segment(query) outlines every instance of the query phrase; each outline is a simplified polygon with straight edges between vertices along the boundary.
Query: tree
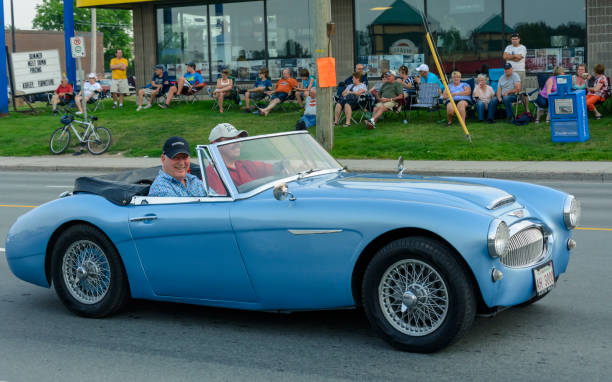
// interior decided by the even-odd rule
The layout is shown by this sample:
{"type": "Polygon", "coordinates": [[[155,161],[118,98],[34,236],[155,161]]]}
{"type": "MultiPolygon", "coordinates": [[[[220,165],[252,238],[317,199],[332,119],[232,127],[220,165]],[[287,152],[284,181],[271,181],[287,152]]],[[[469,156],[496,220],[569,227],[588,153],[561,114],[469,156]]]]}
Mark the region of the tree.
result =
{"type": "MultiPolygon", "coordinates": [[[[96,15],[97,23],[97,30],[104,34],[104,60],[105,70],[108,71],[110,60],[114,56],[117,49],[122,49],[124,57],[131,61],[132,55],[132,48],[133,40],[131,35],[132,25],[132,20],[131,11],[127,10],[101,9],[97,9],[96,15]]],[[[41,30],[51,30],[64,31],[63,0],[43,0],[42,4],[36,6],[36,14],[33,20],[33,28],[41,30]]],[[[74,3],[74,17],[75,29],[85,32],[91,31],[91,9],[87,8],[76,8],[76,0],[72,0],[74,3]]]]}

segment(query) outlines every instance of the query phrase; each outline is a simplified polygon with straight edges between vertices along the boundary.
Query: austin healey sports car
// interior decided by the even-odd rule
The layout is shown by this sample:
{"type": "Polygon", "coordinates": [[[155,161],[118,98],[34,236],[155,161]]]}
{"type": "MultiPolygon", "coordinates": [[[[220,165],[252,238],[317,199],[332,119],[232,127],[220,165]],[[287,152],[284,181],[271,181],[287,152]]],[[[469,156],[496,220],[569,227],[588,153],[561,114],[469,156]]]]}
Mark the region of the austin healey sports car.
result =
{"type": "Polygon", "coordinates": [[[61,302],[73,313],[88,317],[104,317],[118,312],[132,298],[261,311],[291,311],[362,307],[374,330],[394,347],[412,352],[432,352],[445,347],[468,329],[477,314],[491,315],[509,307],[533,303],[549,293],[568,266],[570,250],[576,245],[570,234],[579,221],[580,203],[571,195],[547,187],[498,179],[414,176],[404,175],[401,163],[398,174],[363,174],[349,172],[334,160],[307,132],[293,132],[240,138],[196,147],[197,162],[191,171],[201,179],[208,194],[197,197],[148,197],[149,186],[159,169],[146,169],[105,176],[78,178],[72,191],[19,217],[6,238],[6,256],[12,272],[22,280],[44,287],[53,286],[61,302]],[[229,151],[245,165],[267,169],[247,179],[235,180],[226,165],[229,151]]]}

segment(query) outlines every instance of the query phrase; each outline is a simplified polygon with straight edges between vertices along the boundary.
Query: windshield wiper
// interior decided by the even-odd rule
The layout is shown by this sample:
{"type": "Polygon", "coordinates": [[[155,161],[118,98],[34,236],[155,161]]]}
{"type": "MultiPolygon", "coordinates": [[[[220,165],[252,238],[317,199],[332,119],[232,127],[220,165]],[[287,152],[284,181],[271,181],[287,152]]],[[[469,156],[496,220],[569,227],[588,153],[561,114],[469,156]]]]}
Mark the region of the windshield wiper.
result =
{"type": "Polygon", "coordinates": [[[300,172],[297,174],[298,176],[297,180],[300,180],[305,176],[312,173],[321,170],[316,168],[311,168],[311,169],[300,172]]]}

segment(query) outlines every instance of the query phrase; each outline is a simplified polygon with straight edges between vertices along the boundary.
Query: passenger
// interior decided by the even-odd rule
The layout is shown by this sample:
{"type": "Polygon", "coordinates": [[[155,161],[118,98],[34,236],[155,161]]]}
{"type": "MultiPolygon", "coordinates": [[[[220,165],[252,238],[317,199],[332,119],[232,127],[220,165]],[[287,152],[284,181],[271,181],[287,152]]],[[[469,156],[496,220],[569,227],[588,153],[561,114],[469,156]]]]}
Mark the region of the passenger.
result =
{"type": "MultiPolygon", "coordinates": [[[[263,177],[274,175],[274,166],[260,161],[240,160],[241,148],[241,142],[220,146],[219,151],[223,159],[225,165],[236,187],[241,185],[263,177]]],[[[248,136],[247,132],[243,130],[238,130],[232,125],[228,123],[222,123],[215,126],[212,130],[209,136],[210,143],[217,143],[242,137],[248,136]]],[[[227,194],[219,177],[212,166],[206,166],[206,178],[210,187],[219,195],[225,195],[227,194]]]]}
{"type": "Polygon", "coordinates": [[[200,179],[189,173],[190,165],[190,150],[188,142],[182,137],[175,136],[168,139],[163,146],[163,151],[161,157],[162,167],[150,188],[148,196],[169,197],[183,197],[206,196],[206,192],[200,179]]]}

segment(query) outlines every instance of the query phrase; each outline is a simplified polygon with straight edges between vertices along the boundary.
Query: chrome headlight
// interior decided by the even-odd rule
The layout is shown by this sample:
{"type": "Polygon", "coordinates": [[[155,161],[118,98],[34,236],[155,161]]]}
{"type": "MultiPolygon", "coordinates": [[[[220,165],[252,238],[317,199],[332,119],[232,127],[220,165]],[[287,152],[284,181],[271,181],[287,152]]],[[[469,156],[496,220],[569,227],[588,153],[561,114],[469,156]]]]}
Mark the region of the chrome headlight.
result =
{"type": "Polygon", "coordinates": [[[573,195],[569,195],[565,200],[563,210],[564,221],[567,228],[572,229],[576,227],[579,223],[581,211],[580,203],[573,195]]]}
{"type": "Polygon", "coordinates": [[[509,238],[509,229],[505,222],[499,219],[494,219],[491,223],[489,227],[488,236],[488,247],[489,253],[491,257],[499,257],[503,256],[506,252],[509,238]]]}

